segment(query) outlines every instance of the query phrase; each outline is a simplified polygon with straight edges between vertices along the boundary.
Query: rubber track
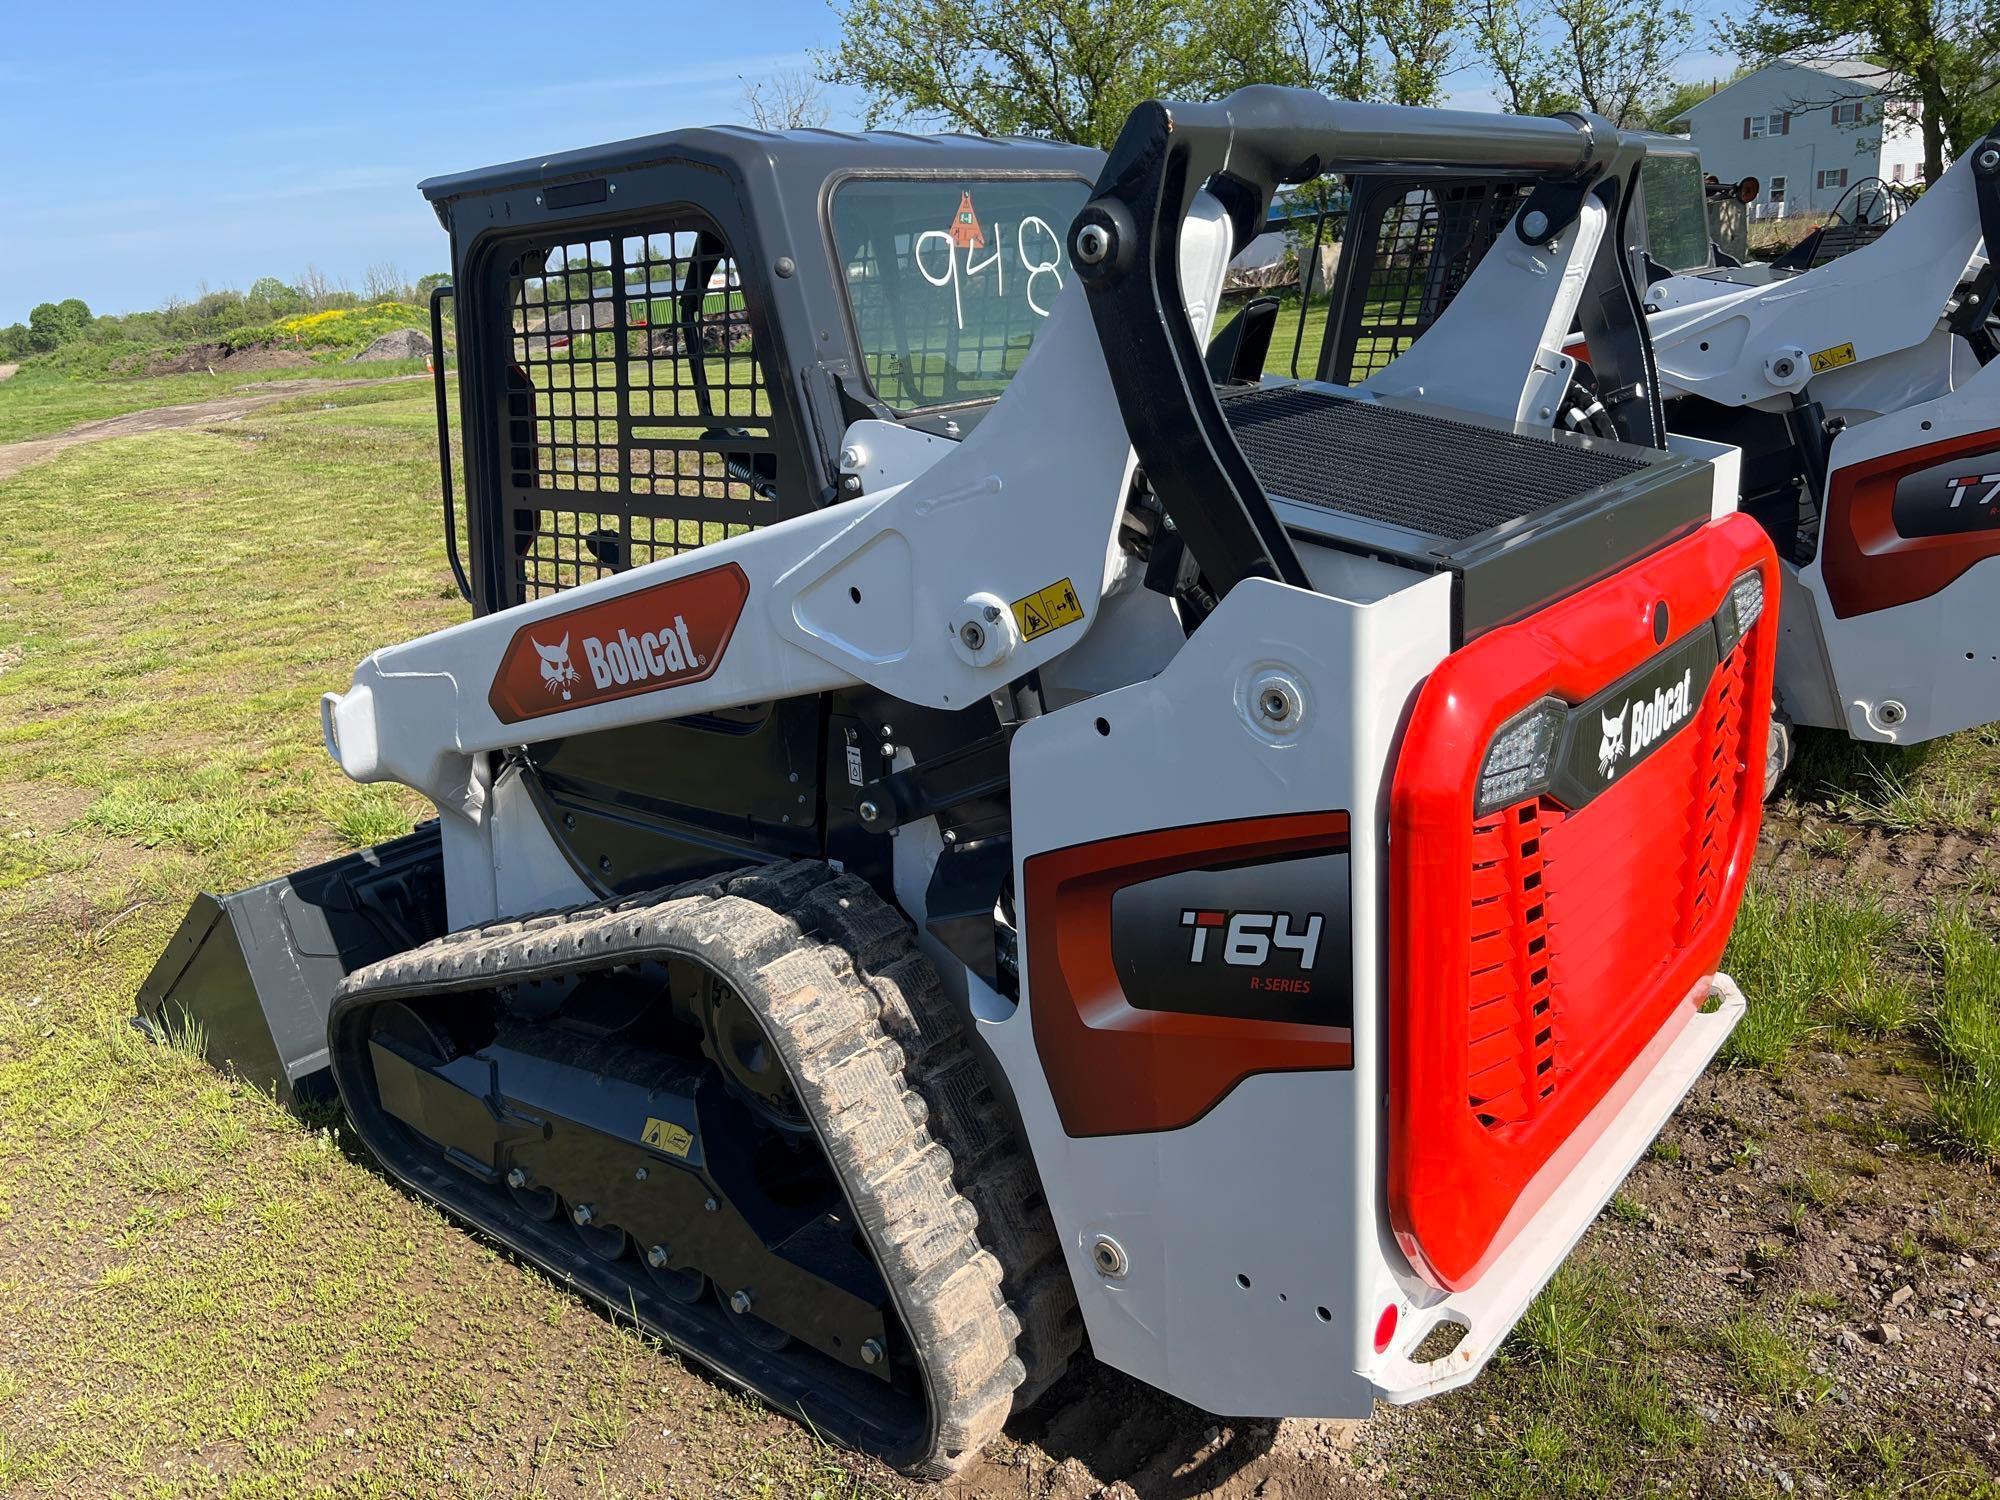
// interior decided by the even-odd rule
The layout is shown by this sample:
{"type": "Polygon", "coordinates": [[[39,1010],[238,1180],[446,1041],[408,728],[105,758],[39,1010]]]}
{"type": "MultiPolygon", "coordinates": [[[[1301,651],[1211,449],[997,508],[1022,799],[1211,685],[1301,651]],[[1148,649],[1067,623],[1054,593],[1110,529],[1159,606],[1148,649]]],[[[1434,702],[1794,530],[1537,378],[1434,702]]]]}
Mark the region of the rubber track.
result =
{"type": "Polygon", "coordinates": [[[933,1418],[928,1452],[897,1455],[900,1468],[923,1477],[947,1478],[998,1432],[1022,1393],[1029,1399],[1056,1376],[1081,1339],[1074,1299],[1032,1166],[1007,1128],[934,969],[916,947],[906,921],[863,881],[814,860],[740,872],[629,898],[461,931],[354,973],[338,993],[444,988],[616,964],[620,953],[686,952],[736,986],[777,1047],[845,1190],[920,1358],[933,1418]]]}

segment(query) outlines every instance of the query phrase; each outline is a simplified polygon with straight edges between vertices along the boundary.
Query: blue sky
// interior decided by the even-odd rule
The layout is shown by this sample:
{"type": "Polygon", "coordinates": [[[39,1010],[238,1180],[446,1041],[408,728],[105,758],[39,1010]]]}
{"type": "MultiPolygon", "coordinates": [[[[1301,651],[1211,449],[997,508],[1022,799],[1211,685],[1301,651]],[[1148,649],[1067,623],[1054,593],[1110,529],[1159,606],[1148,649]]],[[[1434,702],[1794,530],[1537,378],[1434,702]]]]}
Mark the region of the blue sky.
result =
{"type": "MultiPolygon", "coordinates": [[[[741,79],[808,65],[810,49],[832,43],[838,19],[825,0],[664,0],[613,8],[494,1],[483,5],[245,3],[73,2],[15,5],[0,28],[0,325],[23,319],[34,303],[80,295],[98,312],[125,312],[272,274],[293,281],[308,263],[358,288],[369,264],[391,261],[410,279],[448,266],[446,238],[413,186],[421,177],[654,131],[741,118],[741,79]]],[[[1478,74],[1453,79],[1456,104],[1490,104],[1478,74]]],[[[835,91],[835,126],[858,124],[858,100],[835,91]]]]}

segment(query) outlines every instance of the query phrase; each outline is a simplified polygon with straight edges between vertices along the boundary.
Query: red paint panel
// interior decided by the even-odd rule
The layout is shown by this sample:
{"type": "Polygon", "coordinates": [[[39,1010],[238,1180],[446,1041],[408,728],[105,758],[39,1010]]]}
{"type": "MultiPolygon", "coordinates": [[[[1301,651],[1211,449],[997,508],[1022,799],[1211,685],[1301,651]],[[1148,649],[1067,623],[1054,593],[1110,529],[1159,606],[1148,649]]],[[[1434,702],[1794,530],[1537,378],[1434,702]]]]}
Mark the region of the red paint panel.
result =
{"type": "Polygon", "coordinates": [[[1829,601],[1838,619],[1879,611],[1936,595],[1981,561],[2000,555],[2000,529],[1911,537],[1899,534],[1892,515],[1899,480],[1920,470],[1964,456],[1991,454],[2000,447],[2000,429],[1988,429],[1865,460],[1832,473],[1822,531],[1821,560],[1829,601]]]}
{"type": "Polygon", "coordinates": [[[504,724],[703,680],[718,669],[749,593],[748,579],[738,564],[730,563],[563,611],[518,628],[504,651],[489,693],[489,705],[504,724]]]}
{"type": "Polygon", "coordinates": [[[1112,958],[1112,898],[1124,887],[1177,873],[1230,863],[1345,851],[1350,819],[1343,811],[1203,823],[1088,843],[1031,856],[1024,864],[1027,969],[1036,1047],[1066,1133],[1076,1137],[1175,1129],[1197,1120],[1246,1077],[1262,1072],[1352,1068],[1352,1028],[1140,1009],[1128,1003],[1112,958]]]}
{"type": "Polygon", "coordinates": [[[1548,1177],[1587,1145],[1578,1128],[1595,1106],[1635,1085],[1635,1062],[1692,1014],[1687,997],[1717,965],[1747,877],[1761,816],[1762,767],[1777,635],[1778,576],[1772,547],[1752,520],[1731,515],[1519,623],[1486,634],[1445,660],[1422,688],[1394,776],[1390,854],[1389,1208],[1400,1245],[1426,1279],[1454,1291],[1474,1282],[1550,1191],[1548,1177]],[[1506,720],[1544,695],[1581,703],[1659,654],[1650,623],[1655,602],[1665,601],[1678,639],[1719,611],[1735,577],[1755,566],[1764,576],[1765,613],[1718,669],[1697,712],[1648,758],[1582,808],[1569,811],[1542,797],[1476,818],[1473,792],[1487,747],[1506,720]]]}

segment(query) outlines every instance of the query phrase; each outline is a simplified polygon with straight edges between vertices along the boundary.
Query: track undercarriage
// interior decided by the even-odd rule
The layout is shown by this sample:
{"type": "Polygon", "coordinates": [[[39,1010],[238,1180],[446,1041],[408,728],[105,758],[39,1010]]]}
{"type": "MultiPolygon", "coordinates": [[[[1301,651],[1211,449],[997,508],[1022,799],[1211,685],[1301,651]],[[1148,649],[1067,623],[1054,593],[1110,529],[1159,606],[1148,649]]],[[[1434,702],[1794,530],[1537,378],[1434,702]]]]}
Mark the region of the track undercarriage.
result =
{"type": "Polygon", "coordinates": [[[861,881],[801,862],[621,902],[458,933],[355,974],[334,1006],[334,1076],[360,1135],[390,1171],[413,1189],[763,1398],[913,1472],[946,1473],[1055,1376],[1079,1340],[1073,1298],[1031,1169],[1001,1119],[929,963],[915,950],[904,922],[861,881]]]}

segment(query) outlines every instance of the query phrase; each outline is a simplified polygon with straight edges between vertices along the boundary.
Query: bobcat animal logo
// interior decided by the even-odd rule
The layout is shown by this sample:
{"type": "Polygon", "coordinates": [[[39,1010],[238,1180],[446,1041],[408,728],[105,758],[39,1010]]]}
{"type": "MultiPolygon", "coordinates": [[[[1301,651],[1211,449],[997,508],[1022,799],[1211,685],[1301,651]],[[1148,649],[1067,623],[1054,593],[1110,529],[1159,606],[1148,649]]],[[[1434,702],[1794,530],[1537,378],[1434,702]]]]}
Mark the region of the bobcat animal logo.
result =
{"type": "Polygon", "coordinates": [[[546,646],[530,637],[530,642],[540,659],[540,674],[548,690],[552,693],[559,694],[562,700],[569,701],[572,697],[571,685],[579,680],[579,674],[570,659],[570,637],[566,634],[555,646],[546,646]]]}
{"type": "Polygon", "coordinates": [[[1608,780],[1614,775],[1618,763],[1625,754],[1626,718],[1631,705],[1629,701],[1614,715],[1600,713],[1603,732],[1598,754],[1598,773],[1608,780]]]}

